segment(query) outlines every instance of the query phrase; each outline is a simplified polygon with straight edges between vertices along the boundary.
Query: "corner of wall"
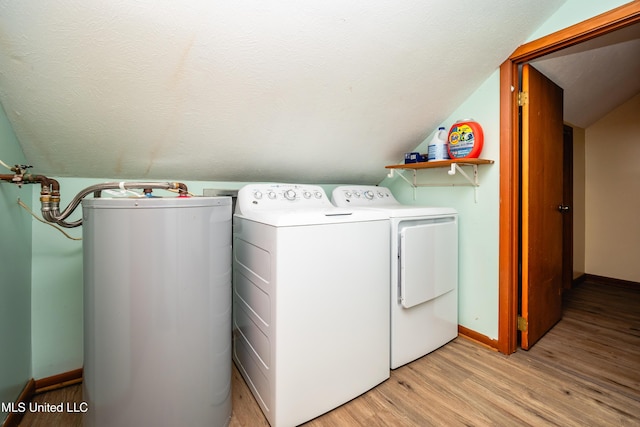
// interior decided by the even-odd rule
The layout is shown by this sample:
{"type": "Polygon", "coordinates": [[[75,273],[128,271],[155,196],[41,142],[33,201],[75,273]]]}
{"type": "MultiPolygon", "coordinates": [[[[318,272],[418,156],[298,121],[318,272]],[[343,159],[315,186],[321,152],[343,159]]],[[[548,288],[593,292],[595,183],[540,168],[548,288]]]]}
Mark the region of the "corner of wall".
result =
{"type": "MultiPolygon", "coordinates": [[[[472,118],[482,125],[484,136],[483,152],[480,157],[494,160],[495,164],[478,166],[480,185],[477,189],[477,201],[474,196],[474,189],[464,185],[465,181],[459,177],[449,177],[446,169],[420,170],[419,182],[426,183],[442,182],[447,185],[441,187],[413,188],[399,177],[386,178],[379,184],[389,188],[397,199],[402,203],[431,206],[452,206],[459,212],[459,325],[491,339],[498,339],[499,245],[499,136],[500,132],[499,113],[500,72],[496,70],[443,122],[443,126],[450,126],[459,119],[472,118]]],[[[430,135],[418,147],[415,151],[424,152],[430,135]]]]}
{"type": "MultiPolygon", "coordinates": [[[[19,187],[7,182],[0,182],[0,245],[3,255],[0,259],[0,271],[2,275],[0,282],[0,353],[0,402],[15,402],[31,377],[31,275],[32,241],[31,219],[27,213],[23,211],[17,203],[17,199],[31,200],[32,190],[29,186],[19,187]]],[[[9,164],[26,162],[16,137],[3,109],[0,108],[0,152],[5,163],[9,164]]],[[[0,420],[5,418],[6,412],[0,412],[0,420]]]]}

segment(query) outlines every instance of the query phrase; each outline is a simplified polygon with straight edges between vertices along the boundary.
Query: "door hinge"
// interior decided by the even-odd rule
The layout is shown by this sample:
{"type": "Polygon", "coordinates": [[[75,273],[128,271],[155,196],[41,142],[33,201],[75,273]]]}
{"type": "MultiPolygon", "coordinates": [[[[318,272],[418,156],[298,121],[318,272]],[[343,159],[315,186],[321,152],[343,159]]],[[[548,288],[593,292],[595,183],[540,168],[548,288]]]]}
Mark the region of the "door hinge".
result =
{"type": "Polygon", "coordinates": [[[520,316],[518,316],[517,321],[517,329],[522,332],[526,332],[527,330],[528,324],[527,319],[524,318],[520,316]]]}
{"type": "Polygon", "coordinates": [[[523,91],[522,91],[518,93],[518,106],[523,106],[528,103],[528,93],[523,91]]]}

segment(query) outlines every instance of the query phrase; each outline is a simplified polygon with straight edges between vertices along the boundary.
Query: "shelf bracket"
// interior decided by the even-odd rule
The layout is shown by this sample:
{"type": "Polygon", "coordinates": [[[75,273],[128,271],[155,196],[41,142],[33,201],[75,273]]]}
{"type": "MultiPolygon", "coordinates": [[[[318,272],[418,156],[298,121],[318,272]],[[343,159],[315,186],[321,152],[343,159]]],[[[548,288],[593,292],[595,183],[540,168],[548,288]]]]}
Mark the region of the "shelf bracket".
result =
{"type": "Polygon", "coordinates": [[[470,165],[473,169],[473,179],[456,163],[452,163],[450,169],[447,173],[451,176],[455,175],[457,171],[467,180],[474,189],[474,202],[478,204],[477,189],[479,187],[478,174],[478,169],[477,165],[470,165]]]}
{"type": "MultiPolygon", "coordinates": [[[[396,174],[401,178],[413,188],[413,196],[414,200],[416,200],[417,194],[417,177],[416,170],[413,170],[413,182],[412,182],[400,172],[396,174]]],[[[388,175],[389,178],[393,178],[394,173],[394,169],[391,169],[388,175]]]]}
{"type": "Polygon", "coordinates": [[[478,172],[477,165],[471,165],[473,168],[473,179],[460,167],[458,163],[452,163],[450,169],[448,172],[449,175],[452,176],[459,172],[472,186],[477,187],[479,186],[478,177],[478,172]]]}

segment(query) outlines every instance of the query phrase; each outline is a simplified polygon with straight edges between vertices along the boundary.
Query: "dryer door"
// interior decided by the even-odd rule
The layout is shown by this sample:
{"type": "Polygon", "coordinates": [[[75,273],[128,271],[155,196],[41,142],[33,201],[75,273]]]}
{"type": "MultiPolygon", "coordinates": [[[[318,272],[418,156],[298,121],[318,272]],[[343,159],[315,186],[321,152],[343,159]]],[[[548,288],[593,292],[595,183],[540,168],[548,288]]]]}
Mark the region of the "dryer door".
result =
{"type": "Polygon", "coordinates": [[[451,291],[457,286],[458,253],[457,236],[457,220],[455,216],[403,222],[399,226],[400,244],[399,264],[400,268],[400,302],[406,309],[425,302],[451,291]]]}

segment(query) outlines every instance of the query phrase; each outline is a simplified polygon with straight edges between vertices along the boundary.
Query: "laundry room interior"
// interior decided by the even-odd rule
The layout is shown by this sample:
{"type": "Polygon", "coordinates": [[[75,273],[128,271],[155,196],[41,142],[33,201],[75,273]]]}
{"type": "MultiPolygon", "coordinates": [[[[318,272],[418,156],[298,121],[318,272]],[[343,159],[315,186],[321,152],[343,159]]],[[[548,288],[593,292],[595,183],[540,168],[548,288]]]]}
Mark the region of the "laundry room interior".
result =
{"type": "MultiPolygon", "coordinates": [[[[0,351],[1,426],[43,425],[56,409],[29,403],[65,404],[64,425],[124,425],[153,420],[150,425],[168,425],[193,410],[194,394],[225,400],[219,407],[204,399],[202,417],[187,425],[510,425],[582,425],[590,419],[601,425],[640,423],[640,256],[638,210],[640,206],[640,2],[563,0],[470,2],[465,0],[310,4],[306,2],[216,4],[201,0],[184,3],[131,0],[64,2],[54,6],[14,1],[0,5],[0,351]],[[414,275],[453,281],[450,306],[432,308],[439,318],[454,315],[445,338],[394,365],[394,304],[402,311],[433,302],[403,300],[396,293],[410,268],[396,260],[411,243],[408,228],[448,222],[447,236],[425,231],[437,243],[414,275]],[[539,154],[518,111],[519,73],[530,64],[564,91],[559,128],[571,132],[568,145],[539,154]],[[551,228],[536,231],[534,185],[547,186],[544,174],[559,160],[565,199],[551,202],[568,252],[527,251],[551,228]],[[535,280],[528,271],[551,263],[553,257],[564,275],[553,298],[565,309],[537,339],[532,337],[537,320],[534,304],[535,280]],[[477,153],[427,161],[431,143],[442,126],[448,141],[459,123],[473,123],[477,153]],[[600,344],[590,335],[574,347],[552,333],[566,324],[605,328],[618,321],[622,326],[600,344]],[[356,199],[390,198],[419,217],[407,226],[376,209],[358,208],[356,199]],[[593,320],[609,311],[591,307],[576,320],[570,316],[582,302],[581,287],[615,300],[615,320],[593,320]],[[189,315],[202,339],[178,331],[175,346],[156,339],[154,327],[170,329],[189,315]],[[226,289],[191,295],[187,283],[212,280],[226,289]],[[144,347],[145,367],[133,364],[137,341],[157,344],[157,354],[144,347]],[[101,321],[124,329],[100,343],[101,321]],[[142,408],[161,394],[166,400],[147,419],[142,408]],[[591,358],[609,361],[606,368],[585,365],[593,346],[602,352],[591,358]],[[311,211],[326,227],[317,237],[310,228],[311,211]],[[50,190],[59,191],[59,208],[50,209],[50,190]],[[201,208],[217,212],[216,221],[199,218],[201,208]],[[284,249],[295,228],[305,238],[284,249]],[[245,350],[234,347],[248,323],[245,350]],[[322,289],[323,294],[296,290],[305,283],[322,289]],[[130,222],[118,216],[121,208],[139,216],[130,222]],[[208,380],[220,382],[221,398],[208,388],[208,380]],[[49,394],[74,389],[75,400],[49,394]],[[266,291],[272,274],[283,288],[266,291]],[[530,366],[539,366],[529,380],[520,376],[530,366]],[[213,333],[199,322],[217,322],[225,314],[213,333]],[[312,206],[297,217],[294,203],[312,206]],[[262,211],[272,202],[284,202],[270,213],[262,211]],[[148,299],[154,311],[141,316],[148,299]],[[230,342],[216,347],[214,335],[230,342]],[[175,391],[156,395],[155,386],[175,391]],[[158,372],[150,372],[158,356],[158,372]]],[[[428,335],[437,322],[426,316],[410,327],[428,335]]],[[[407,341],[426,341],[418,332],[407,341]]]]}

